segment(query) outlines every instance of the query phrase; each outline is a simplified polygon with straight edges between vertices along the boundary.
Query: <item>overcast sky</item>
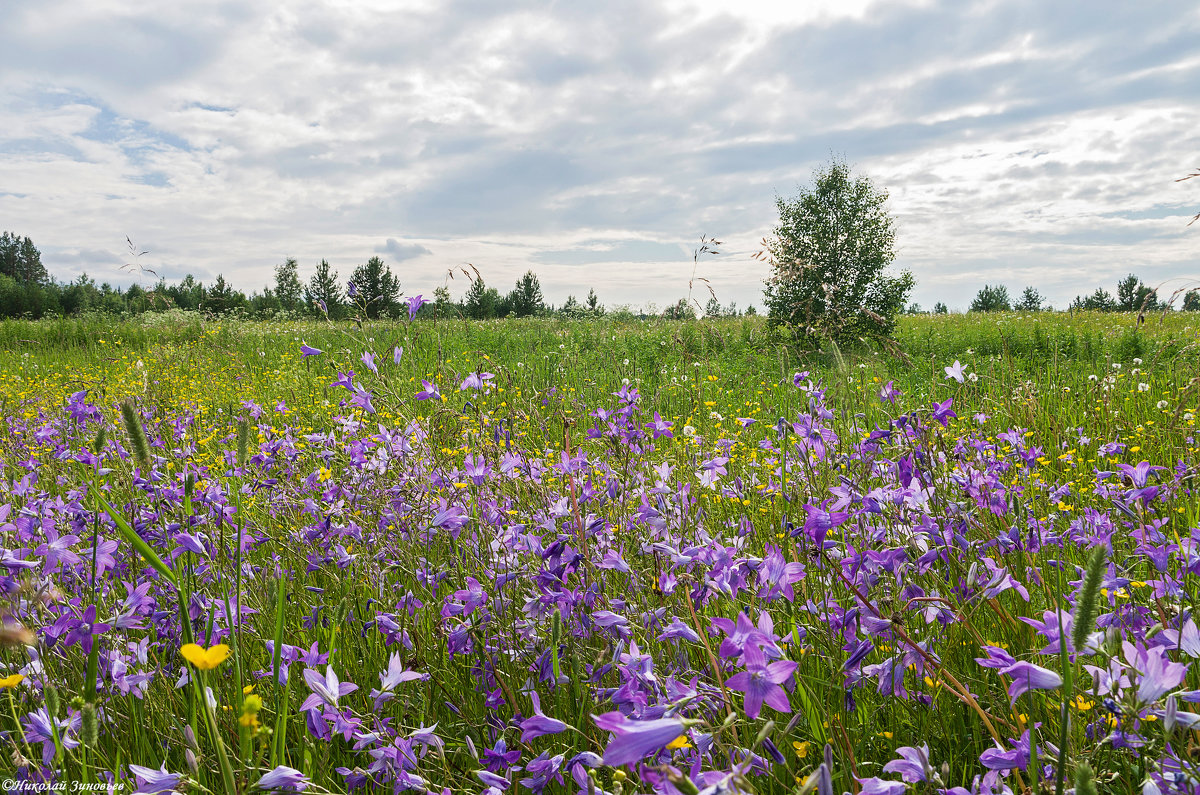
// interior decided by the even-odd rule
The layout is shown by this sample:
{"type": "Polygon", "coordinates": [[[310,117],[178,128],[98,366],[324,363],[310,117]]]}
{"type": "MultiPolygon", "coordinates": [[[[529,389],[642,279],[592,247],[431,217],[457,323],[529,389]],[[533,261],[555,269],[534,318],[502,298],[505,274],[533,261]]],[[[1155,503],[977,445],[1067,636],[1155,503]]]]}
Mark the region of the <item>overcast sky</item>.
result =
{"type": "MultiPolygon", "coordinates": [[[[145,255],[139,261],[169,279],[224,277],[247,292],[269,285],[274,265],[293,255],[304,279],[326,257],[343,277],[376,252],[396,271],[407,294],[432,293],[450,269],[470,262],[504,292],[529,268],[555,304],[594,287],[603,304],[665,305],[686,293],[701,234],[722,239],[721,254],[698,264],[722,302],[761,306],[765,265],[751,258],[776,222],[775,197],[792,195],[834,154],[887,190],[898,231],[897,265],[917,275],[916,301],[964,307],[984,282],[1036,286],[1058,306],[1132,271],[1166,291],[1200,279],[1200,224],[1186,226],[1200,206],[1200,180],[1174,181],[1200,166],[1200,10],[1196,2],[1056,1],[670,0],[531,2],[355,0],[174,0],[5,0],[0,36],[0,227],[33,238],[54,278],[153,282],[128,271],[127,235],[145,255]]],[[[461,276],[449,286],[456,297],[466,290],[461,276]]]]}

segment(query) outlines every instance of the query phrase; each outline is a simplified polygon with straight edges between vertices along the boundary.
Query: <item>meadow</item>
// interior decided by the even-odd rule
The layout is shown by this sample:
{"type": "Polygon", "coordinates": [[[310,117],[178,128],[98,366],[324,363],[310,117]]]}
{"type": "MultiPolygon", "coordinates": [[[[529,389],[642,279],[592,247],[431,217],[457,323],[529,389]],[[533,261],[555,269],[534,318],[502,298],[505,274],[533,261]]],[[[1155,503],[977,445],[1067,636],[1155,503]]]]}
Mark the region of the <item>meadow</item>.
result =
{"type": "Polygon", "coordinates": [[[96,318],[0,323],[0,781],[124,792],[342,792],[815,793],[1196,792],[1200,785],[1196,601],[1200,562],[1196,413],[1200,405],[1200,317],[1174,312],[1137,326],[1134,315],[1070,313],[905,316],[894,352],[827,349],[804,355],[773,341],[761,319],[335,323],[222,321],[169,312],[126,322],[96,318]]]}

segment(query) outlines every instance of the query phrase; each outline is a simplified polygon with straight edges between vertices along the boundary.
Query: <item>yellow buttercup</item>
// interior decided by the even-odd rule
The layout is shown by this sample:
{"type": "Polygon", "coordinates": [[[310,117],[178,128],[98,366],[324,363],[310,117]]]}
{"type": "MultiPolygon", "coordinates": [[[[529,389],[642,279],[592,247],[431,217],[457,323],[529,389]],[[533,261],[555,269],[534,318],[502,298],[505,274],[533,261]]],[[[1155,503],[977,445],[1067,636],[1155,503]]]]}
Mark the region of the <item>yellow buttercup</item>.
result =
{"type": "Polygon", "coordinates": [[[228,657],[230,650],[229,646],[225,644],[218,644],[206,649],[193,643],[181,646],[180,653],[185,659],[200,670],[210,670],[216,668],[228,657]]]}

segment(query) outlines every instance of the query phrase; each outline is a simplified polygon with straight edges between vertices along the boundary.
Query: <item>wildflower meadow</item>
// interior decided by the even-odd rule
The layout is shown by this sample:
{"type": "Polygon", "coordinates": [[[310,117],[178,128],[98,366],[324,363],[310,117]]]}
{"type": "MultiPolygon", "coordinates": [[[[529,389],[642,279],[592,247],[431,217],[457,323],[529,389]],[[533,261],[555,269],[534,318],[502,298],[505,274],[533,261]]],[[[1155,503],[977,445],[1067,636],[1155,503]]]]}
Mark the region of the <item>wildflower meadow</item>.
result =
{"type": "Polygon", "coordinates": [[[122,793],[382,792],[720,795],[726,793],[1171,793],[1200,791],[1200,631],[1194,611],[1200,584],[1197,412],[1200,406],[1200,322],[1189,312],[1138,322],[1133,315],[1048,313],[902,317],[896,350],[796,352],[771,340],[763,320],[412,320],[405,322],[247,322],[177,312],[127,321],[87,319],[0,322],[0,781],[13,792],[58,787],[122,793]]]}

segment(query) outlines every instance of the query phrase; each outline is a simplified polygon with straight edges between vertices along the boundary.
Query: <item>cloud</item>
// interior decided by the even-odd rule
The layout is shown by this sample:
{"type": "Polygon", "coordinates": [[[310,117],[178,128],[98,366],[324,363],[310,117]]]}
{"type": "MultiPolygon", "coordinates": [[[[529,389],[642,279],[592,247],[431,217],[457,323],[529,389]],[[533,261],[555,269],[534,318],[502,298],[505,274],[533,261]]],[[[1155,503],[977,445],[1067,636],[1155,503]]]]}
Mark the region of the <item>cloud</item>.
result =
{"type": "Polygon", "coordinates": [[[10,0],[0,38],[0,216],[45,250],[99,250],[129,234],[178,272],[218,273],[247,290],[266,284],[283,251],[308,264],[325,257],[347,274],[368,250],[408,263],[405,282],[430,291],[453,265],[472,262],[501,284],[534,267],[553,302],[595,286],[604,301],[669,303],[678,297],[694,239],[705,233],[725,240],[727,253],[712,275],[724,302],[759,303],[765,267],[749,258],[776,221],[774,199],[808,182],[815,166],[837,153],[889,191],[898,231],[899,265],[918,275],[917,301],[965,306],[982,282],[1027,278],[1063,305],[1084,280],[1135,270],[1149,282],[1194,272],[1195,229],[1184,226],[1200,196],[1194,184],[1176,184],[1200,144],[1200,9],[1170,0],[1149,14],[1135,4],[1103,0],[1087,6],[1026,1],[892,0],[803,3],[785,13],[766,0],[730,4],[709,0],[620,0],[607,4],[417,0],[339,4],[324,0],[184,0],[166,6],[114,0],[96,8],[65,0],[10,0]]]}
{"type": "Polygon", "coordinates": [[[587,240],[571,248],[536,252],[530,259],[540,263],[570,265],[588,265],[602,263],[655,263],[687,261],[689,256],[680,244],[640,240],[587,240]]]}
{"type": "Polygon", "coordinates": [[[375,247],[374,252],[379,253],[385,253],[390,255],[393,261],[399,262],[432,253],[427,247],[414,243],[402,243],[394,238],[388,238],[384,245],[375,247]]]}

